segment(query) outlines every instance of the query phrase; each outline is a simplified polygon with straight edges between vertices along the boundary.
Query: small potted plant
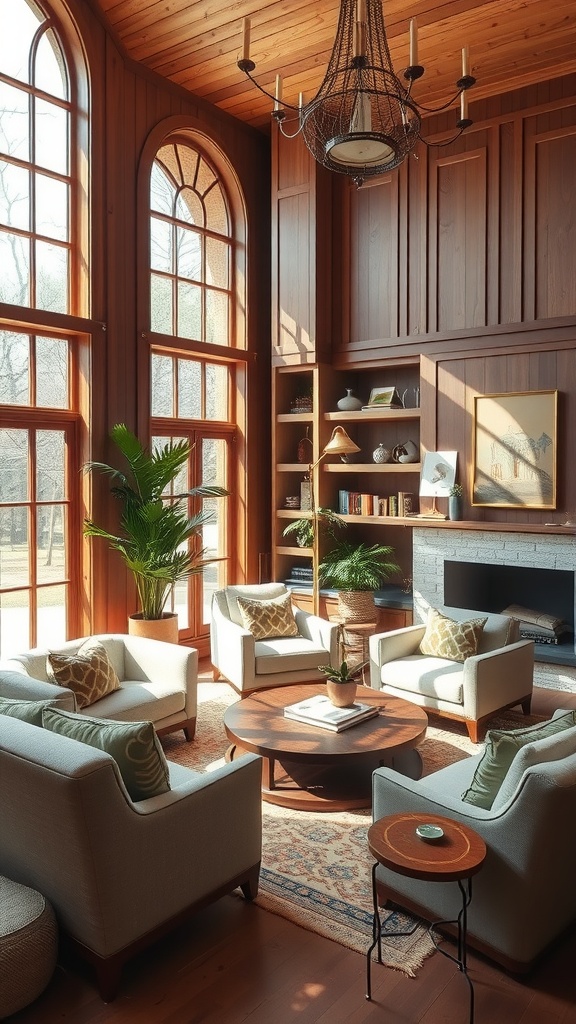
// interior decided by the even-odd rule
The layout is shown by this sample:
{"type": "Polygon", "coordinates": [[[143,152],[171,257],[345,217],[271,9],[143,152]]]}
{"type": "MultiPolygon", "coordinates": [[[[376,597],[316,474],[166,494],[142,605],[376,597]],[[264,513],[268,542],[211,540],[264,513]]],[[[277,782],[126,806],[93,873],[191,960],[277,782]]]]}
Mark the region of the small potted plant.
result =
{"type": "Polygon", "coordinates": [[[337,668],[331,665],[319,666],[320,670],[326,675],[327,679],[326,683],[328,696],[332,704],[337,707],[349,707],[353,705],[356,697],[357,687],[357,678],[367,663],[359,663],[349,667],[345,658],[337,668]]]}
{"type": "Polygon", "coordinates": [[[462,485],[458,483],[454,483],[450,489],[448,503],[448,518],[452,521],[458,521],[462,519],[463,510],[462,506],[463,502],[463,489],[462,485]]]}
{"type": "Polygon", "coordinates": [[[391,574],[399,571],[399,566],[390,559],[394,549],[389,546],[376,544],[372,545],[361,543],[356,545],[349,542],[341,542],[333,549],[325,554],[319,565],[319,578],[321,585],[338,589],[338,601],[340,618],[344,622],[371,622],[375,617],[374,593],[391,574]]]}
{"type": "Polygon", "coordinates": [[[345,521],[329,508],[318,508],[314,516],[298,518],[289,523],[283,530],[283,536],[295,535],[296,542],[298,546],[311,548],[314,540],[314,517],[318,520],[319,525],[324,525],[328,534],[335,539],[335,530],[346,525],[345,521]]]}

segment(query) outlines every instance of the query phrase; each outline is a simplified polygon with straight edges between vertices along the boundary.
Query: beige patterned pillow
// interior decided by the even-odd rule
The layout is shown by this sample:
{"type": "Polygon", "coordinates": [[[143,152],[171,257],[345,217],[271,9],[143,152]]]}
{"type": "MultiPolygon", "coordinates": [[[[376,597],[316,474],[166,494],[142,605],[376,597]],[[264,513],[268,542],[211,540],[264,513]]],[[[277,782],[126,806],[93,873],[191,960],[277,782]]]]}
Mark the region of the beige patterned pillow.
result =
{"type": "Polygon", "coordinates": [[[103,645],[98,640],[88,639],[75,654],[48,652],[46,667],[49,680],[73,691],[79,708],[86,707],[120,687],[119,679],[103,645]]]}
{"type": "Polygon", "coordinates": [[[430,609],[425,633],[419,647],[420,653],[458,662],[463,662],[469,657],[477,654],[480,639],[487,617],[459,622],[442,615],[437,609],[430,609]]]}
{"type": "Polygon", "coordinates": [[[256,601],[241,597],[236,598],[244,626],[251,632],[256,640],[277,637],[292,637],[298,635],[298,629],[292,609],[291,596],[289,593],[278,598],[265,601],[256,601]]]}

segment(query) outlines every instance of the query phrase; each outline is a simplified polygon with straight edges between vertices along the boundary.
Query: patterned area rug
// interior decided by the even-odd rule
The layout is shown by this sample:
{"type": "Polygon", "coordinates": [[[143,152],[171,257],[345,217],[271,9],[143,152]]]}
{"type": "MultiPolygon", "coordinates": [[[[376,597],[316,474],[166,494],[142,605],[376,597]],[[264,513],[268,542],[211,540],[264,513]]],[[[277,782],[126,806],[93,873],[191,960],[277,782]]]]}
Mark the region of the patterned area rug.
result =
{"type": "MultiPolygon", "coordinates": [[[[264,908],[360,953],[364,953],[370,943],[372,931],[371,874],[372,860],[367,849],[366,834],[371,822],[370,811],[358,811],[314,814],[263,803],[263,852],[260,891],[256,902],[264,908]]],[[[197,738],[189,745],[179,733],[162,739],[168,759],[205,772],[223,763],[228,743],[222,724],[224,710],[239,697],[226,683],[199,682],[197,738]]],[[[413,976],[433,949],[426,927],[401,911],[384,910],[383,960],[388,966],[413,976]],[[410,935],[397,937],[385,933],[409,930],[417,925],[410,935]]],[[[433,717],[421,751],[425,776],[453,761],[478,752],[479,748],[471,743],[462,725],[433,717]]],[[[493,727],[512,728],[528,723],[519,709],[494,718],[493,727]]],[[[546,665],[546,683],[538,665],[538,684],[552,686],[552,680],[559,681],[559,668],[546,665]]],[[[570,688],[576,691],[576,677],[570,688]]]]}

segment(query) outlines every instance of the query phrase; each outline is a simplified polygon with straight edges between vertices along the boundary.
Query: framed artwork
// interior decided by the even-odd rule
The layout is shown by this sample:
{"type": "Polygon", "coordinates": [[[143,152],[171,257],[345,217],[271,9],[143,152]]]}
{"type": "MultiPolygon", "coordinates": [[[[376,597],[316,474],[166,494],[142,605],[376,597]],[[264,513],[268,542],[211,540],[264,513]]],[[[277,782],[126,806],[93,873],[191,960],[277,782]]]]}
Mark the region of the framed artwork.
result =
{"type": "Polygon", "coordinates": [[[455,482],[457,458],[457,451],[438,451],[436,452],[426,452],[422,466],[419,494],[423,496],[444,497],[449,496],[450,490],[455,482]]]}
{"type": "Polygon", "coordinates": [[[475,396],[472,504],[479,506],[556,509],[557,449],[557,414],[558,392],[554,390],[475,396]]]}
{"type": "Polygon", "coordinates": [[[393,401],[397,401],[396,388],[394,387],[376,387],[371,390],[370,396],[368,404],[372,407],[385,407],[390,405],[393,401]]]}

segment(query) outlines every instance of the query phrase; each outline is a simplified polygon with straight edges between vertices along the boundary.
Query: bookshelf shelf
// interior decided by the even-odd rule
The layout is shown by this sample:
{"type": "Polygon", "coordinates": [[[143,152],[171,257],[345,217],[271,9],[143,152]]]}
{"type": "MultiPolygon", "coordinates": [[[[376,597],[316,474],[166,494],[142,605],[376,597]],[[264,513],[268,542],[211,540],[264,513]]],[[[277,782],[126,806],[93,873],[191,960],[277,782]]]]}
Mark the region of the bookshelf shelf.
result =
{"type": "Polygon", "coordinates": [[[393,463],[379,464],[373,463],[353,464],[335,463],[333,464],[324,464],[323,468],[323,472],[334,473],[342,473],[349,474],[354,473],[401,474],[409,473],[420,474],[421,468],[421,463],[393,463]]]}
{"type": "Polygon", "coordinates": [[[420,408],[400,408],[398,409],[360,410],[347,412],[343,411],[336,412],[332,411],[324,413],[324,420],[329,421],[368,422],[403,420],[420,420],[420,408]]]}

